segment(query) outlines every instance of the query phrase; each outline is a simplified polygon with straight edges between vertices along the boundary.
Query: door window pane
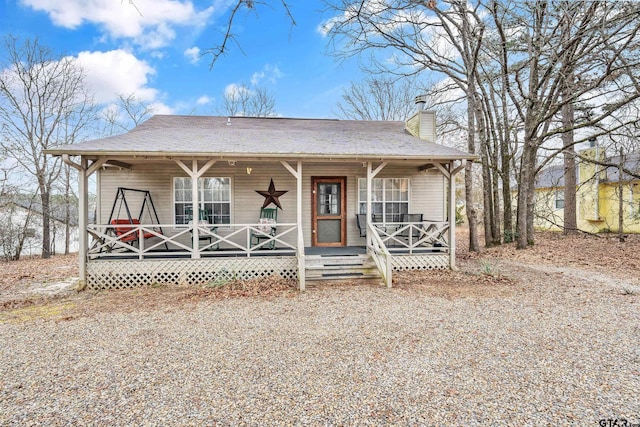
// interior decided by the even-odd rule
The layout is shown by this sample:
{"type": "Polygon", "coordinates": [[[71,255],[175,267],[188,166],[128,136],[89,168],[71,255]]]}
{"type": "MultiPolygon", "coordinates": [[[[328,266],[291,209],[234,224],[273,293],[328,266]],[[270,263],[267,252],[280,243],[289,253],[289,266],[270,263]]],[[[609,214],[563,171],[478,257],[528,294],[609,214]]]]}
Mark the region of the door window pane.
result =
{"type": "Polygon", "coordinates": [[[341,210],[340,201],[340,185],[331,183],[318,183],[318,190],[317,200],[318,210],[318,215],[339,215],[341,210]]]}

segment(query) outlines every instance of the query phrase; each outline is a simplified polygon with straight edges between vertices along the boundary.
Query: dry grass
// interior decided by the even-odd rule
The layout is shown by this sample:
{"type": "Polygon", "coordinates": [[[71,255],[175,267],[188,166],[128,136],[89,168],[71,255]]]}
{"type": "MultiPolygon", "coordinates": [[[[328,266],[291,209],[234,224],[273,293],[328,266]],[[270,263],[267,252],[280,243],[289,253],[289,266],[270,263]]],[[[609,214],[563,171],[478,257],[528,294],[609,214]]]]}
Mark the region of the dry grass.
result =
{"type": "MultiPolygon", "coordinates": [[[[400,291],[449,298],[512,296],[525,275],[518,274],[517,268],[538,267],[570,267],[640,283],[640,236],[629,236],[625,243],[621,243],[613,236],[565,236],[555,233],[536,233],[535,245],[525,250],[517,250],[514,243],[492,248],[483,248],[480,253],[470,253],[467,249],[468,231],[462,227],[458,233],[458,264],[460,271],[399,272],[394,275],[394,287],[400,291]],[[505,262],[511,263],[508,274],[502,274],[499,265],[505,262]]],[[[64,280],[78,275],[77,255],[51,257],[46,260],[36,258],[4,263],[0,271],[0,321],[34,318],[50,318],[66,320],[96,312],[127,312],[151,310],[172,311],[197,302],[230,298],[288,296],[296,295],[296,281],[272,278],[241,282],[214,283],[201,287],[172,287],[166,286],[117,291],[85,292],[69,292],[51,296],[37,295],[30,291],[43,284],[64,280]]],[[[315,285],[316,290],[322,291],[334,286],[363,286],[360,281],[315,285]]],[[[380,286],[369,283],[364,286],[380,286]]]]}
{"type": "Polygon", "coordinates": [[[458,259],[462,261],[495,260],[507,260],[529,264],[576,267],[610,275],[617,278],[640,280],[640,235],[628,235],[625,242],[619,242],[616,235],[606,234],[593,235],[581,234],[565,236],[560,233],[540,232],[535,234],[535,244],[524,250],[517,250],[515,243],[506,244],[491,248],[482,248],[480,253],[468,253],[468,233],[467,229],[461,229],[458,235],[458,259]]]}

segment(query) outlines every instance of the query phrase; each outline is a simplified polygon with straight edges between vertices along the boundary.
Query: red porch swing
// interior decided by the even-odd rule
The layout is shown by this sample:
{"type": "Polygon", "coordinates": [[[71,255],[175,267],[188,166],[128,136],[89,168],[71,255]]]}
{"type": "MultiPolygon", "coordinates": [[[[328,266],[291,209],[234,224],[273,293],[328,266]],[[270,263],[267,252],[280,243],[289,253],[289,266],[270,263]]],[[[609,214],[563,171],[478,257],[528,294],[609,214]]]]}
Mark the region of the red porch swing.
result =
{"type": "MultiPolygon", "coordinates": [[[[109,224],[113,225],[112,231],[121,242],[137,242],[140,236],[137,231],[132,231],[135,227],[141,225],[141,219],[148,219],[151,224],[159,224],[158,216],[149,191],[122,187],[118,187],[116,195],[109,219],[109,224]],[[137,217],[133,217],[126,198],[127,192],[142,195],[142,203],[137,217]],[[126,218],[121,218],[121,213],[123,206],[125,210],[126,218]]],[[[157,237],[156,233],[144,232],[142,236],[145,239],[157,237]]],[[[153,231],[160,234],[164,234],[162,229],[159,225],[153,227],[153,231]]],[[[167,243],[165,242],[165,248],[168,249],[167,243]]]]}

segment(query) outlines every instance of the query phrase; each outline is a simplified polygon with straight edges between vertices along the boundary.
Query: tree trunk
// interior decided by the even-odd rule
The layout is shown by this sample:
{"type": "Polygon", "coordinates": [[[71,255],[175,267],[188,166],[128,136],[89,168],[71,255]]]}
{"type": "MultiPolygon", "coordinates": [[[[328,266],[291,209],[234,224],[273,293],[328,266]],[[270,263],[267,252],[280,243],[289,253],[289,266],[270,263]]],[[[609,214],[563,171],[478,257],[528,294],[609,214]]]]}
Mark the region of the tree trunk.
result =
{"type": "Polygon", "coordinates": [[[481,149],[482,155],[481,154],[482,170],[483,194],[483,218],[484,226],[485,246],[489,247],[493,246],[493,236],[491,230],[491,226],[493,214],[492,209],[493,208],[492,197],[490,173],[487,157],[485,149],[481,149]]]}
{"type": "Polygon", "coordinates": [[[496,202],[494,198],[495,192],[493,186],[490,151],[490,145],[484,112],[481,108],[483,104],[480,100],[476,100],[476,120],[480,147],[482,167],[483,195],[483,217],[484,225],[485,247],[491,247],[500,243],[500,238],[495,225],[495,219],[497,215],[496,202]],[[498,233],[497,244],[496,241],[496,233],[498,233]]]}
{"type": "Polygon", "coordinates": [[[503,213],[504,232],[503,234],[505,243],[509,243],[514,241],[513,211],[512,206],[511,184],[510,173],[509,159],[503,157],[502,166],[502,179],[503,213]]]}
{"type": "Polygon", "coordinates": [[[619,211],[618,220],[618,236],[619,242],[625,242],[624,229],[624,194],[623,177],[624,155],[622,146],[619,151],[620,157],[618,169],[618,207],[619,211]]]}
{"type": "MultiPolygon", "coordinates": [[[[564,199],[563,224],[564,234],[575,234],[577,231],[577,203],[576,198],[577,184],[575,154],[573,125],[574,127],[574,109],[572,103],[568,102],[561,107],[563,129],[571,129],[562,134],[564,165],[564,199]]],[[[565,78],[563,98],[565,99],[571,96],[570,91],[571,84],[567,81],[570,77],[565,78]]]]}
{"type": "Polygon", "coordinates": [[[527,246],[530,246],[534,244],[534,219],[535,197],[535,162],[532,166],[532,172],[530,180],[528,184],[527,192],[526,196],[527,200],[527,224],[526,222],[527,230],[527,246]]]}
{"type": "Polygon", "coordinates": [[[521,158],[520,179],[518,184],[517,211],[517,221],[516,225],[517,241],[517,249],[524,249],[528,246],[530,238],[528,234],[529,230],[528,224],[529,222],[529,200],[534,198],[529,196],[529,192],[535,188],[530,183],[534,182],[534,172],[535,163],[534,142],[529,138],[525,137],[525,141],[521,158]]]}
{"type": "MultiPolygon", "coordinates": [[[[564,150],[564,156],[564,225],[564,234],[574,234],[578,231],[577,222],[577,199],[576,197],[577,185],[576,166],[574,146],[572,145],[564,150]]],[[[570,139],[574,139],[572,135],[570,139]]]]}
{"type": "Polygon", "coordinates": [[[50,226],[51,222],[50,215],[50,192],[45,186],[41,185],[40,187],[40,191],[42,210],[42,258],[46,259],[50,258],[51,254],[50,246],[51,242],[50,237],[50,226]]]}
{"type": "Polygon", "coordinates": [[[465,166],[465,197],[466,205],[465,209],[469,227],[469,250],[477,252],[479,251],[479,244],[477,234],[477,225],[476,212],[473,201],[472,162],[468,161],[465,166]]]}
{"type": "MultiPolygon", "coordinates": [[[[467,162],[465,166],[465,195],[466,211],[469,229],[469,251],[479,252],[479,245],[477,233],[477,226],[476,211],[474,206],[473,193],[473,189],[472,162],[467,162]]],[[[468,143],[468,152],[475,155],[475,86],[474,73],[470,73],[469,84],[467,90],[467,104],[468,127],[467,131],[468,143]]]]}
{"type": "Polygon", "coordinates": [[[493,244],[500,245],[502,241],[501,234],[500,207],[499,175],[496,169],[498,166],[498,160],[497,149],[492,149],[491,164],[494,166],[491,170],[491,179],[493,195],[492,197],[493,201],[493,216],[491,226],[493,240],[493,244]]]}

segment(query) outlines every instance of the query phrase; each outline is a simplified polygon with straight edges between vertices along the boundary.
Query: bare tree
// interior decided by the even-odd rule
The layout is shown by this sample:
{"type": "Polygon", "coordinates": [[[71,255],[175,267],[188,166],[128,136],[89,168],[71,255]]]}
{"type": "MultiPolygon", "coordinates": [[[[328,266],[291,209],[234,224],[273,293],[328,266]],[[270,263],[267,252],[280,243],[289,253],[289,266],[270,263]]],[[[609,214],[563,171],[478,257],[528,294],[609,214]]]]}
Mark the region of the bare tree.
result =
{"type": "MultiPolygon", "coordinates": [[[[338,59],[369,54],[370,64],[368,68],[371,72],[386,73],[401,76],[415,75],[423,71],[430,71],[447,75],[465,95],[467,107],[467,150],[471,153],[476,153],[476,107],[479,101],[478,93],[477,68],[484,30],[483,20],[479,12],[480,2],[462,2],[458,0],[418,2],[411,0],[396,0],[384,2],[353,1],[349,0],[328,0],[328,7],[336,16],[328,21],[325,30],[330,36],[330,45],[338,59]]],[[[469,250],[479,251],[476,214],[473,197],[472,162],[468,162],[465,171],[465,188],[466,212],[469,225],[469,250]]]]}
{"type": "Polygon", "coordinates": [[[517,233],[519,249],[533,243],[534,182],[536,174],[560,152],[569,153],[574,145],[585,140],[590,136],[575,140],[567,134],[576,130],[597,128],[600,135],[614,131],[619,124],[612,124],[610,118],[623,107],[640,96],[633,78],[629,77],[638,63],[638,16],[640,9],[637,4],[604,2],[502,2],[492,1],[489,9],[493,17],[495,30],[499,37],[502,62],[508,63],[508,78],[504,79],[504,89],[509,96],[510,105],[517,114],[517,121],[523,141],[516,149],[519,155],[518,174],[517,233]],[[588,106],[587,114],[574,118],[570,107],[579,103],[588,106]],[[566,139],[559,149],[550,145],[564,134],[566,139]]]}
{"type": "Polygon", "coordinates": [[[82,70],[71,57],[55,56],[50,50],[40,44],[38,40],[26,40],[23,44],[16,38],[10,36],[5,38],[2,66],[0,73],[0,119],[2,126],[0,130],[0,146],[6,156],[15,159],[21,167],[23,173],[35,178],[41,201],[43,220],[42,247],[42,257],[47,258],[51,255],[50,246],[50,198],[53,185],[61,174],[61,160],[44,155],[43,151],[55,145],[63,144],[75,139],[71,135],[79,136],[94,118],[93,100],[83,87],[84,75],[82,70]]]}
{"type": "Polygon", "coordinates": [[[34,216],[37,194],[34,193],[30,194],[21,189],[20,185],[10,183],[9,173],[14,167],[3,168],[2,190],[0,193],[0,254],[4,259],[12,261],[20,259],[22,253],[26,242],[28,238],[36,237],[35,231],[34,216]]]}
{"type": "Polygon", "coordinates": [[[292,26],[296,26],[296,22],[290,8],[290,2],[283,0],[278,1],[242,0],[233,0],[227,21],[222,32],[222,38],[220,42],[209,48],[203,50],[202,55],[210,55],[212,58],[210,64],[210,69],[213,67],[218,59],[229,50],[229,44],[232,42],[236,44],[236,47],[242,51],[242,49],[234,29],[235,22],[243,12],[246,14],[252,13],[257,14],[259,8],[266,7],[275,7],[274,4],[280,5],[292,26]]]}
{"type": "Polygon", "coordinates": [[[342,95],[342,102],[338,102],[337,107],[340,115],[346,119],[357,120],[405,120],[415,111],[414,102],[415,97],[420,90],[417,86],[415,78],[407,78],[395,79],[387,77],[371,77],[359,82],[352,82],[342,95]]]}
{"type": "Polygon", "coordinates": [[[275,106],[275,96],[265,88],[261,87],[251,87],[243,82],[242,84],[229,86],[223,96],[223,103],[219,110],[220,114],[231,116],[264,117],[271,117],[276,115],[275,106]]]}
{"type": "Polygon", "coordinates": [[[133,93],[128,95],[120,94],[117,97],[117,101],[110,105],[102,112],[101,116],[104,126],[102,133],[109,136],[125,132],[137,126],[151,117],[154,112],[154,108],[147,102],[137,97],[133,93]]]}

